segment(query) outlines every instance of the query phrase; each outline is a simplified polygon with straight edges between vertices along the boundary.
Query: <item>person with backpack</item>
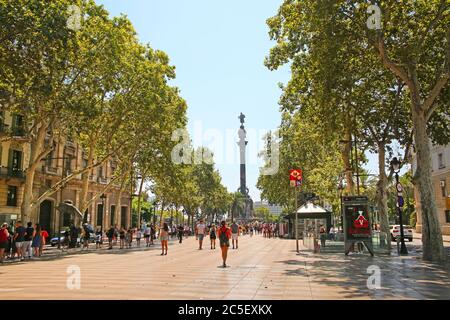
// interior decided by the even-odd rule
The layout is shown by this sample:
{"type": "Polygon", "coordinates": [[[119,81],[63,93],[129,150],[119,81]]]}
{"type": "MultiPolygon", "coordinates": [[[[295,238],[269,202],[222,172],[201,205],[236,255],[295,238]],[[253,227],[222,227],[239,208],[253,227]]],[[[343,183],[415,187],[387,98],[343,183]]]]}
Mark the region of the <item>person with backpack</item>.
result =
{"type": "Polygon", "coordinates": [[[3,223],[1,228],[0,231],[0,263],[3,263],[5,252],[9,245],[9,238],[8,225],[7,223],[3,223]]]}
{"type": "Polygon", "coordinates": [[[234,249],[238,249],[238,245],[239,229],[240,229],[238,224],[235,222],[233,222],[232,226],[231,224],[232,240],[232,248],[234,249]]]}
{"type": "Polygon", "coordinates": [[[212,225],[209,232],[210,236],[211,246],[211,250],[215,250],[216,248],[216,244],[217,234],[216,234],[217,232],[215,224],[212,224],[212,225]]]}
{"type": "Polygon", "coordinates": [[[230,228],[227,227],[226,221],[222,221],[221,223],[221,227],[218,229],[218,233],[221,250],[223,263],[223,267],[225,268],[228,266],[226,265],[228,250],[230,245],[229,241],[231,237],[231,232],[230,228]]]}
{"type": "Polygon", "coordinates": [[[112,250],[113,248],[113,240],[115,233],[115,229],[112,225],[108,231],[107,231],[106,235],[108,239],[109,245],[109,246],[108,250],[112,250]]]}

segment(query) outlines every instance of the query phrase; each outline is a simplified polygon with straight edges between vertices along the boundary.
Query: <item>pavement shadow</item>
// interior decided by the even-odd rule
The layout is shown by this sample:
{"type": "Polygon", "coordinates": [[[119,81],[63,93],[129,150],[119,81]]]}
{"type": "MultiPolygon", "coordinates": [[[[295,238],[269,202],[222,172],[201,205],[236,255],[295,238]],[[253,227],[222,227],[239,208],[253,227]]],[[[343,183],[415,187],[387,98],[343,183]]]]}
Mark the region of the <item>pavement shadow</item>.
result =
{"type": "MultiPolygon", "coordinates": [[[[161,251],[161,247],[159,243],[157,243],[149,248],[144,245],[140,247],[136,247],[120,249],[117,247],[115,247],[111,250],[109,250],[105,247],[98,249],[93,248],[88,250],[81,251],[81,248],[66,250],[62,251],[62,250],[54,248],[51,249],[53,252],[45,254],[45,250],[43,256],[39,258],[27,259],[23,261],[15,260],[6,260],[4,265],[16,265],[38,263],[44,261],[54,261],[61,260],[66,258],[80,256],[88,254],[102,255],[117,256],[122,256],[133,253],[140,252],[146,252],[161,251]]],[[[177,244],[179,240],[174,240],[169,242],[169,244],[177,244]]],[[[159,252],[157,256],[160,256],[159,252]]]]}
{"type": "Polygon", "coordinates": [[[292,277],[298,276],[303,277],[307,276],[312,288],[316,285],[321,288],[325,286],[334,288],[332,292],[345,299],[359,299],[369,297],[373,299],[430,299],[445,300],[450,299],[450,272],[449,263],[438,264],[425,262],[417,257],[379,256],[371,257],[367,255],[355,254],[348,256],[341,254],[323,253],[306,256],[299,256],[299,260],[288,260],[276,262],[291,266],[298,266],[298,268],[285,270],[285,275],[292,277]],[[375,284],[369,278],[375,273],[367,268],[376,266],[380,269],[381,289],[369,289],[368,284],[375,284]]]}

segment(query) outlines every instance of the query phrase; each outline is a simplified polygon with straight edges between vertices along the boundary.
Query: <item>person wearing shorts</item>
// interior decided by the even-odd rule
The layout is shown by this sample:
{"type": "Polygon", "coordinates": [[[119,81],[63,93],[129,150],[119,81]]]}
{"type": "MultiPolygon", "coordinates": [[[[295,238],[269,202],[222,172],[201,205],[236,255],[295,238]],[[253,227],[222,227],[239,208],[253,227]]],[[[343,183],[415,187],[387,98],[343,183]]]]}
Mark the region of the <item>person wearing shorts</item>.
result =
{"type": "Polygon", "coordinates": [[[231,237],[231,232],[230,228],[227,227],[226,221],[221,221],[221,226],[217,231],[218,236],[220,244],[222,256],[223,263],[223,267],[225,268],[228,266],[226,265],[228,250],[230,245],[229,241],[231,237]]]}
{"type": "Polygon", "coordinates": [[[216,244],[217,232],[215,224],[213,224],[210,229],[210,236],[211,246],[211,250],[215,250],[216,248],[216,244]]]}
{"type": "Polygon", "coordinates": [[[202,246],[206,231],[206,226],[203,221],[204,220],[200,220],[199,224],[197,224],[196,229],[196,235],[198,239],[199,243],[199,250],[202,250],[202,246]]]}
{"type": "Polygon", "coordinates": [[[169,227],[167,223],[164,223],[163,227],[161,228],[159,236],[160,236],[161,243],[162,249],[162,254],[160,255],[167,255],[168,248],[169,232],[169,227]]]}
{"type": "Polygon", "coordinates": [[[23,253],[23,257],[26,258],[31,259],[32,257],[32,243],[34,231],[34,229],[32,226],[32,222],[28,222],[27,225],[26,231],[24,236],[24,240],[22,249],[23,253]]]}
{"type": "Polygon", "coordinates": [[[239,225],[235,222],[231,225],[232,239],[232,248],[234,249],[238,249],[238,243],[239,229],[239,225]]]}
{"type": "Polygon", "coordinates": [[[19,260],[24,260],[23,255],[23,246],[26,230],[22,225],[21,221],[18,221],[16,224],[16,228],[14,238],[15,246],[19,260]]]}
{"type": "Polygon", "coordinates": [[[151,230],[147,225],[144,231],[144,238],[146,243],[146,247],[149,247],[150,245],[151,230]]]}
{"type": "Polygon", "coordinates": [[[3,263],[4,256],[5,254],[5,250],[8,248],[9,244],[9,239],[8,224],[4,222],[0,230],[0,263],[3,263]]]}

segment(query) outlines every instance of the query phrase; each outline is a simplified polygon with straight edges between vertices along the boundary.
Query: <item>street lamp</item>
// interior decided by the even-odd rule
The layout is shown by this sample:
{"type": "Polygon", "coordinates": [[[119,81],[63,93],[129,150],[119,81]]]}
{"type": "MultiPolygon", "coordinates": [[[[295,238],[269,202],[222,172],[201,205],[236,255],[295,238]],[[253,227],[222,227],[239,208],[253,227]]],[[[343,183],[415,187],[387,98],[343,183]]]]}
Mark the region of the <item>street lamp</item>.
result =
{"type": "Polygon", "coordinates": [[[403,255],[407,255],[408,253],[404,238],[403,218],[402,209],[404,205],[403,193],[403,187],[400,182],[399,179],[400,166],[401,164],[399,160],[395,157],[394,157],[390,164],[395,174],[396,183],[397,197],[397,204],[399,217],[400,231],[400,243],[401,241],[400,254],[403,255]]]}
{"type": "Polygon", "coordinates": [[[343,176],[340,180],[338,187],[340,199],[340,225],[342,228],[343,230],[343,218],[343,192],[345,188],[344,184],[343,183],[343,176]]]}
{"type": "Polygon", "coordinates": [[[100,197],[100,198],[102,201],[102,218],[101,229],[103,232],[103,222],[105,215],[105,201],[107,197],[105,194],[102,194],[100,197]]]}

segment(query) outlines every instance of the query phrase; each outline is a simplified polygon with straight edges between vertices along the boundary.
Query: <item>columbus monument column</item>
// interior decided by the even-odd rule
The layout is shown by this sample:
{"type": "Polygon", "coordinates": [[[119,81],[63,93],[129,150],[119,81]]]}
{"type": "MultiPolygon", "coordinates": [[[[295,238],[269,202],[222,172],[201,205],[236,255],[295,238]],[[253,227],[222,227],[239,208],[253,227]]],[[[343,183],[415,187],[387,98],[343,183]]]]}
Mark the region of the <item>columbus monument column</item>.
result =
{"type": "Polygon", "coordinates": [[[246,147],[248,143],[246,139],[247,135],[244,124],[246,116],[242,112],[239,117],[241,125],[238,133],[239,139],[238,143],[240,150],[240,187],[238,191],[244,196],[246,200],[245,203],[244,216],[239,218],[246,220],[250,219],[252,216],[253,206],[253,202],[250,197],[248,188],[246,184],[246,147]]]}

